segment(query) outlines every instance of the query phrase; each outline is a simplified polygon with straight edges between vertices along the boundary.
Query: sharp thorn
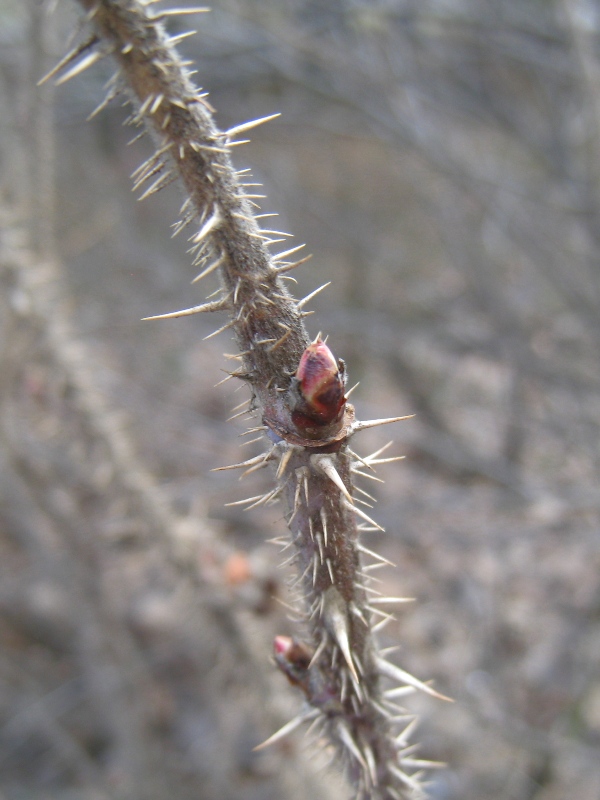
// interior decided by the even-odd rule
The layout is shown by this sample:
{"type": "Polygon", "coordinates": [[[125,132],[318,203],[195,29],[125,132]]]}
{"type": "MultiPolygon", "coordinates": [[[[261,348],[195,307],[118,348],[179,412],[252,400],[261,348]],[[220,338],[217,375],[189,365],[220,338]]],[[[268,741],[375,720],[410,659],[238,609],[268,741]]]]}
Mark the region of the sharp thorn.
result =
{"type": "Polygon", "coordinates": [[[259,126],[280,116],[281,116],[280,112],[271,115],[253,120],[233,127],[226,131],[224,135],[228,138],[238,135],[243,132],[259,126]]]}
{"type": "Polygon", "coordinates": [[[346,401],[350,396],[360,384],[360,382],[355,383],[348,391],[345,392],[346,401]]]}
{"type": "Polygon", "coordinates": [[[323,595],[324,603],[324,611],[325,621],[330,634],[332,635],[342,654],[355,683],[357,687],[359,683],[359,678],[352,657],[348,630],[349,622],[345,611],[343,599],[335,587],[331,586],[323,595]]]}
{"type": "Polygon", "coordinates": [[[390,700],[395,699],[401,697],[408,696],[415,693],[416,689],[411,686],[401,686],[396,688],[384,691],[384,696],[386,700],[390,700]]]}
{"type": "Polygon", "coordinates": [[[377,553],[373,552],[373,550],[369,550],[369,548],[358,542],[356,546],[357,550],[363,553],[367,556],[370,556],[383,564],[386,564],[390,567],[394,567],[397,565],[392,561],[390,561],[377,553]]]}
{"type": "Polygon", "coordinates": [[[99,50],[88,54],[78,62],[70,69],[56,80],[56,85],[61,85],[85,71],[88,68],[108,54],[103,50],[99,50]]]}
{"type": "Polygon", "coordinates": [[[354,741],[346,726],[346,723],[340,720],[338,723],[336,730],[339,737],[342,742],[348,750],[361,765],[366,772],[369,770],[366,762],[356,743],[354,741]]]}
{"type": "Polygon", "coordinates": [[[235,324],[235,320],[231,320],[220,328],[214,331],[210,334],[204,337],[203,338],[203,342],[216,336],[227,329],[231,327],[235,324]]]}
{"type": "Polygon", "coordinates": [[[335,582],[333,570],[332,563],[331,559],[327,558],[326,557],[325,561],[329,574],[331,581],[332,584],[336,583],[335,582]]]}
{"type": "MultiPolygon", "coordinates": [[[[288,264],[283,265],[280,267],[274,267],[273,270],[278,274],[282,274],[292,270],[302,265],[308,261],[312,258],[312,254],[311,254],[295,262],[288,264]]],[[[310,312],[303,312],[305,316],[315,312],[310,312]]]]}
{"type": "Polygon", "coordinates": [[[290,329],[279,339],[269,348],[269,352],[272,352],[281,346],[293,333],[292,329],[290,329]]]}
{"type": "Polygon", "coordinates": [[[219,267],[226,259],[226,255],[222,254],[211,264],[194,278],[191,282],[193,284],[197,282],[211,273],[219,267]]]}
{"type": "Polygon", "coordinates": [[[454,702],[452,699],[438,692],[425,683],[416,678],[404,670],[379,657],[375,657],[376,665],[381,675],[383,675],[395,681],[398,681],[411,686],[439,699],[449,702],[454,702]]]}
{"type": "Polygon", "coordinates": [[[107,93],[104,98],[96,107],[86,118],[87,123],[93,119],[107,107],[109,103],[119,95],[123,88],[119,86],[113,86],[107,93]]]}
{"type": "Polygon", "coordinates": [[[371,525],[372,525],[378,530],[383,532],[386,530],[373,520],[361,509],[355,505],[351,504],[348,504],[348,508],[371,525]]]}
{"type": "Polygon", "coordinates": [[[211,232],[218,226],[221,221],[221,216],[218,208],[215,208],[213,213],[200,230],[191,240],[194,243],[199,243],[211,232]]]}
{"type": "Polygon", "coordinates": [[[327,518],[325,508],[321,506],[320,512],[320,516],[322,527],[323,533],[323,537],[325,548],[328,544],[328,539],[327,518]]]}
{"type": "Polygon", "coordinates": [[[378,420],[360,421],[354,422],[351,426],[350,431],[350,435],[366,429],[383,425],[397,422],[413,418],[417,415],[414,414],[391,418],[377,419],[378,420]]]}
{"type": "Polygon", "coordinates": [[[374,503],[376,503],[377,499],[363,489],[355,485],[354,490],[367,497],[374,503]]]}
{"type": "Polygon", "coordinates": [[[223,471],[241,468],[249,467],[259,463],[266,462],[272,451],[268,451],[248,460],[238,463],[221,467],[211,469],[211,471],[223,471]]]}
{"type": "Polygon", "coordinates": [[[243,505],[247,503],[251,503],[264,497],[264,495],[257,495],[257,496],[246,498],[242,500],[231,502],[225,504],[226,507],[231,507],[243,505]]]}
{"type": "Polygon", "coordinates": [[[304,243],[295,247],[275,255],[270,258],[272,262],[280,261],[284,258],[297,252],[306,246],[304,243]]]}
{"type": "Polygon", "coordinates": [[[368,766],[368,772],[373,786],[378,786],[378,779],[376,765],[374,755],[372,749],[367,743],[363,743],[363,748],[364,756],[368,766]]]}
{"type": "Polygon", "coordinates": [[[99,37],[95,34],[68,53],[46,74],[37,82],[38,87],[42,85],[52,78],[74,60],[84,53],[87,50],[99,42],[99,37]]]}
{"type": "MultiPolygon", "coordinates": [[[[324,289],[330,285],[332,281],[328,281],[328,282],[319,287],[315,290],[296,303],[297,309],[300,309],[308,302],[324,289]]],[[[358,423],[354,423],[352,427],[353,428],[358,423]]]]}
{"type": "Polygon", "coordinates": [[[391,621],[395,621],[395,617],[393,615],[389,615],[384,617],[381,621],[374,625],[372,629],[373,633],[377,633],[390,623],[391,621]]]}
{"type": "Polygon", "coordinates": [[[410,768],[431,770],[432,769],[439,769],[446,768],[447,764],[444,762],[440,762],[423,759],[403,758],[402,759],[402,763],[410,768]]]}
{"type": "Polygon", "coordinates": [[[294,447],[292,445],[288,445],[288,446],[281,457],[276,473],[276,478],[279,479],[283,475],[291,457],[294,451],[294,447]]]}
{"type": "Polygon", "coordinates": [[[365,461],[369,463],[370,459],[376,458],[388,449],[393,444],[393,440],[391,440],[374,452],[365,458],[365,461]]]}
{"type": "Polygon", "coordinates": [[[335,466],[333,459],[328,455],[319,455],[317,454],[310,457],[311,464],[316,468],[322,471],[335,485],[348,501],[353,506],[354,501],[348,489],[345,485],[335,466]]]}
{"type": "Polygon", "coordinates": [[[389,767],[390,771],[403,783],[419,796],[422,796],[422,792],[423,790],[421,785],[414,777],[407,775],[404,771],[392,764],[389,767]]]}
{"type": "Polygon", "coordinates": [[[185,8],[176,8],[161,10],[158,14],[151,17],[152,21],[159,21],[167,17],[183,15],[189,15],[199,13],[205,13],[210,11],[210,8],[206,7],[187,7],[185,8]]]}
{"type": "Polygon", "coordinates": [[[216,301],[202,304],[197,306],[182,310],[159,315],[151,316],[146,318],[142,318],[142,321],[166,319],[170,319],[193,315],[199,313],[217,311],[227,310],[228,307],[226,299],[216,301]]]}
{"type": "Polygon", "coordinates": [[[369,599],[369,604],[371,605],[375,604],[380,605],[404,604],[405,603],[415,602],[415,598],[393,597],[373,597],[369,599]]]}
{"type": "Polygon", "coordinates": [[[279,730],[253,749],[253,751],[259,751],[273,744],[291,733],[308,720],[311,720],[318,716],[320,712],[316,709],[310,709],[310,710],[299,715],[283,726],[279,730]]]}
{"type": "Polygon", "coordinates": [[[171,172],[167,172],[159,177],[138,199],[138,203],[155,193],[165,188],[177,179],[177,175],[171,172]]]}
{"type": "Polygon", "coordinates": [[[196,34],[198,32],[195,30],[191,30],[179,34],[167,37],[168,45],[174,46],[178,44],[182,41],[196,34]]]}
{"type": "Polygon", "coordinates": [[[354,467],[351,467],[351,473],[367,478],[376,482],[385,483],[384,480],[376,476],[362,471],[354,467]]]}

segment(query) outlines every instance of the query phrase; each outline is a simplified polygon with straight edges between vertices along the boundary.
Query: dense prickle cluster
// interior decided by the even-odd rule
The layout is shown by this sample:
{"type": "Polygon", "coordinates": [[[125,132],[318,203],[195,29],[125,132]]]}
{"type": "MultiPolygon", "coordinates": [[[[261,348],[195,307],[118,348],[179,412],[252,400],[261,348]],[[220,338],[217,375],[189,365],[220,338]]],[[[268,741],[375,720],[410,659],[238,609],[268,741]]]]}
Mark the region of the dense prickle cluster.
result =
{"type": "Polygon", "coordinates": [[[134,174],[135,186],[149,196],[178,176],[188,193],[175,233],[191,228],[190,251],[200,272],[193,282],[218,273],[221,285],[217,298],[158,318],[169,318],[225,310],[230,318],[211,335],[232,327],[240,348],[240,367],[229,375],[247,381],[253,397],[237,408],[234,417],[258,409],[269,446],[258,456],[222,469],[241,469],[248,473],[272,465],[275,481],[269,492],[236,503],[252,508],[279,499],[283,502],[291,537],[279,540],[297,571],[293,586],[307,641],[276,637],[274,662],[305,697],[305,709],[264,745],[273,742],[308,720],[316,734],[326,736],[337,751],[357,798],[398,799],[421,796],[420,772],[428,764],[415,760],[408,739],[415,722],[396,702],[414,689],[441,695],[378,655],[372,635],[393,618],[385,608],[404,599],[380,596],[371,584],[371,571],[390,563],[360,543],[362,532],[381,528],[364,509],[374,498],[353,483],[359,477],[376,480],[375,467],[396,458],[380,458],[382,450],[363,458],[349,448],[350,439],[362,429],[389,423],[406,417],[359,422],[346,398],[344,368],[319,337],[311,344],[303,324],[306,304],[320,289],[297,302],[284,286],[285,273],[307,260],[293,261],[299,246],[273,254],[267,248],[286,239],[287,234],[260,227],[258,220],[272,215],[255,213],[259,197],[245,171],[235,172],[230,159],[231,148],[244,142],[236,137],[271,117],[243,124],[222,133],[215,127],[206,95],[194,86],[173,45],[186,34],[169,38],[162,25],[170,16],[202,9],[173,9],[150,15],[148,0],[79,0],[93,28],[92,36],[66,56],[51,75],[62,71],[61,82],[75,76],[110,52],[119,67],[98,110],[125,88],[134,108],[128,123],[152,132],[158,149],[134,174]],[[384,691],[382,678],[396,684],[384,691]]]}

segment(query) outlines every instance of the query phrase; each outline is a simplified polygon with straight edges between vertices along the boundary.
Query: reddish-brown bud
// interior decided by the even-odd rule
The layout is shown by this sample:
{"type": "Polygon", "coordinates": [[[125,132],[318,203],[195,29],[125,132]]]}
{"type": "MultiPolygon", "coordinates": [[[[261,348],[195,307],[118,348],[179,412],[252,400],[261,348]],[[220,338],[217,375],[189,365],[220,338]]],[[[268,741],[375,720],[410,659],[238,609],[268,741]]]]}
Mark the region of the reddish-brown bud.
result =
{"type": "Polygon", "coordinates": [[[308,646],[303,643],[286,636],[280,635],[275,637],[274,644],[274,653],[275,661],[280,670],[285,674],[291,684],[306,689],[308,677],[308,669],[312,658],[313,652],[308,646]]]}
{"type": "Polygon", "coordinates": [[[339,419],[345,404],[343,366],[337,362],[328,346],[319,338],[305,349],[296,372],[297,386],[300,398],[293,416],[295,423],[301,427],[316,424],[327,425],[339,419]]]}

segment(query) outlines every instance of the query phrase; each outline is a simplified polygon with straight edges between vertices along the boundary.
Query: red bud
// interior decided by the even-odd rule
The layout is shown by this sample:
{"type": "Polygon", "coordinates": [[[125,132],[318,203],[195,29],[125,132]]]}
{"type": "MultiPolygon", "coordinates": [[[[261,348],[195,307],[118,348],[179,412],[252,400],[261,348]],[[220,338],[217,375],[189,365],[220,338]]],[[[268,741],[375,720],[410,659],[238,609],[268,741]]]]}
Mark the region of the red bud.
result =
{"type": "Polygon", "coordinates": [[[277,635],[274,640],[274,651],[276,656],[280,656],[286,658],[293,646],[293,641],[289,636],[277,635]]]}
{"type": "Polygon", "coordinates": [[[338,418],[345,403],[344,390],[344,380],[338,364],[329,347],[319,339],[306,348],[301,358],[296,375],[298,386],[303,402],[298,410],[301,416],[305,417],[313,423],[330,424],[338,418]]]}
{"type": "Polygon", "coordinates": [[[280,670],[284,673],[292,684],[302,687],[308,679],[308,668],[312,658],[313,652],[308,646],[287,636],[280,635],[275,637],[274,644],[274,653],[275,661],[280,670]]]}

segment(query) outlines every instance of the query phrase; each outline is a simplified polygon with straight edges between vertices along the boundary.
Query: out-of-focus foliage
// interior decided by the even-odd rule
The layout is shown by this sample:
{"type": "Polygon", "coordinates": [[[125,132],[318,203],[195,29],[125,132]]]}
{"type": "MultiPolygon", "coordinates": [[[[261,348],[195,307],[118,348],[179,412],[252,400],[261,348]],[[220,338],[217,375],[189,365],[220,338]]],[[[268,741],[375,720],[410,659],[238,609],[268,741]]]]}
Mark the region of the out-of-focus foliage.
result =
{"type": "MultiPolygon", "coordinates": [[[[365,417],[416,412],[398,431],[392,454],[405,451],[408,461],[390,466],[374,490],[381,502],[374,513],[388,530],[375,546],[399,565],[383,575],[386,593],[417,597],[384,632],[385,644],[400,644],[402,664],[457,699],[452,707],[417,697],[409,703],[422,714],[422,754],[450,764],[431,778],[435,800],[595,800],[600,794],[600,528],[599,524],[600,340],[600,20],[595,4],[581,0],[470,0],[451,2],[222,1],[192,22],[199,32],[180,46],[196,66],[223,128],[280,110],[283,114],[235,154],[266,187],[263,211],[279,211],[281,222],[316,255],[297,277],[299,297],[329,279],[334,284],[314,301],[314,333],[321,329],[360,385],[352,397],[365,417]]],[[[270,638],[288,624],[271,596],[286,600],[285,577],[264,541],[284,531],[276,511],[245,514],[223,504],[261,491],[249,476],[247,490],[212,468],[253,452],[237,445],[244,425],[225,421],[246,395],[217,384],[234,345],[224,336],[202,343],[212,323],[197,319],[141,324],[140,317],[202,302],[182,239],[168,240],[180,198],[174,186],[138,206],[128,178],[150,149],[122,124],[128,113],[118,101],[86,124],[112,71],[107,61],[40,99],[33,86],[46,67],[41,40],[58,60],[77,14],[65,1],[48,20],[22,3],[0,2],[0,143],[2,162],[2,424],[0,502],[0,791],[5,798],[291,797],[299,790],[297,745],[265,755],[250,750],[296,702],[268,664],[270,638]],[[54,240],[61,270],[39,273],[54,240]],[[175,525],[174,549],[160,536],[175,525]],[[58,307],[71,321],[56,331],[58,307]],[[58,284],[59,305],[47,300],[58,284]],[[260,712],[272,694],[268,720],[260,712]]],[[[365,435],[364,453],[387,440],[365,435]]]]}

